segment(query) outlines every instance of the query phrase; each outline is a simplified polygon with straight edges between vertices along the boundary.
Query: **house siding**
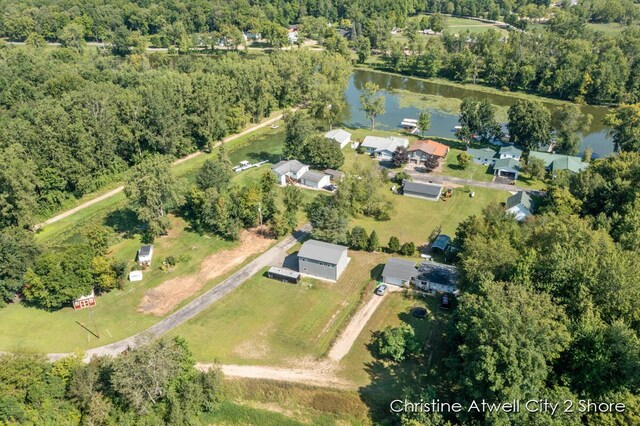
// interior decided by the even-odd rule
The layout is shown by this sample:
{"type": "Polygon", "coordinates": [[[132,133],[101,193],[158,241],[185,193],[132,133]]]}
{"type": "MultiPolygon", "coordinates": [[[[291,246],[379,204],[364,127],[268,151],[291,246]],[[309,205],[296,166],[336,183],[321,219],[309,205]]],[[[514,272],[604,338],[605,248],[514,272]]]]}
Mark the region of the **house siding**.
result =
{"type": "Polygon", "coordinates": [[[313,259],[302,257],[298,257],[298,268],[300,273],[313,276],[324,279],[335,281],[337,281],[341,274],[345,270],[349,260],[346,249],[337,264],[332,264],[318,261],[313,259]]]}

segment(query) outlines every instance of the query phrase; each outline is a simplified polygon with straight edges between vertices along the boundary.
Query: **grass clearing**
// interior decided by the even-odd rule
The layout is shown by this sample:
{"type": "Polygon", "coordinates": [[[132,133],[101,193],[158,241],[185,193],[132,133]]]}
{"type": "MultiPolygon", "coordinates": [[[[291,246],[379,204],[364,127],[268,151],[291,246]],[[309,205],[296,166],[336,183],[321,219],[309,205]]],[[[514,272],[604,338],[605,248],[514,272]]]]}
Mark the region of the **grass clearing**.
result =
{"type": "Polygon", "coordinates": [[[196,358],[202,362],[214,362],[262,365],[286,365],[288,360],[303,357],[320,358],[325,354],[337,333],[342,327],[360,301],[363,291],[373,290],[376,281],[372,277],[372,271],[378,272],[379,265],[384,262],[384,255],[350,251],[351,261],[337,284],[305,278],[297,285],[283,283],[264,277],[265,269],[213,306],[171,332],[186,338],[196,358]]]}

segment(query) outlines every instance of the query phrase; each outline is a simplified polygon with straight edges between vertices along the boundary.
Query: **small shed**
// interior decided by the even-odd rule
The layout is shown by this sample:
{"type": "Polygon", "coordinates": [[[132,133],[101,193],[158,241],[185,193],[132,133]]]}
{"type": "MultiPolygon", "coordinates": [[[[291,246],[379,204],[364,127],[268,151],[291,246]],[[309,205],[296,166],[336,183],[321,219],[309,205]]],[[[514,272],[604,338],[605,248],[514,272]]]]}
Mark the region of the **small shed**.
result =
{"type": "Polygon", "coordinates": [[[431,249],[432,252],[439,252],[444,253],[451,242],[451,238],[447,235],[443,234],[439,234],[432,244],[431,249]]]}
{"type": "Polygon", "coordinates": [[[140,281],[143,279],[143,272],[141,271],[131,271],[129,274],[129,281],[133,282],[140,281]]]}
{"type": "Polygon", "coordinates": [[[335,183],[341,182],[344,178],[345,174],[342,172],[337,170],[331,169],[326,169],[325,168],[324,173],[330,176],[330,180],[335,183]]]}
{"type": "Polygon", "coordinates": [[[403,286],[410,283],[412,278],[413,278],[417,275],[416,262],[398,258],[389,258],[382,273],[382,281],[386,284],[394,285],[402,287],[403,286]]]}
{"type": "Polygon", "coordinates": [[[294,283],[298,283],[301,278],[301,274],[298,272],[287,268],[275,267],[271,267],[267,272],[267,276],[272,279],[279,280],[283,282],[294,283]]]}
{"type": "Polygon", "coordinates": [[[352,134],[342,129],[333,129],[325,134],[325,138],[338,144],[341,149],[348,145],[351,141],[352,134]]]}
{"type": "Polygon", "coordinates": [[[438,201],[441,195],[443,189],[443,185],[424,183],[412,182],[407,180],[403,180],[403,195],[418,198],[424,199],[432,201],[438,201]]]}
{"type": "Polygon", "coordinates": [[[86,308],[97,305],[96,304],[96,299],[95,294],[93,289],[89,295],[83,295],[79,297],[73,301],[73,306],[74,310],[77,310],[86,308]]]}
{"type": "Polygon", "coordinates": [[[153,254],[153,246],[151,245],[142,245],[138,251],[138,264],[146,266],[150,266],[152,260],[153,254]]]}

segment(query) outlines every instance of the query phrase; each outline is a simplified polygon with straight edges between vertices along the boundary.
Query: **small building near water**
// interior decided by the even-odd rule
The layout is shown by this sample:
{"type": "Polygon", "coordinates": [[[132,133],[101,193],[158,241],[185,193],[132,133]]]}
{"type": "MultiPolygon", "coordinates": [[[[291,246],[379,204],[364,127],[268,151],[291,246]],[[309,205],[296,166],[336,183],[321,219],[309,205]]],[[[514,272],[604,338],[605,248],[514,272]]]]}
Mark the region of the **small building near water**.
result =
{"type": "Polygon", "coordinates": [[[327,139],[338,144],[341,149],[348,145],[351,141],[352,134],[342,129],[333,129],[326,133],[325,136],[327,139]]]}

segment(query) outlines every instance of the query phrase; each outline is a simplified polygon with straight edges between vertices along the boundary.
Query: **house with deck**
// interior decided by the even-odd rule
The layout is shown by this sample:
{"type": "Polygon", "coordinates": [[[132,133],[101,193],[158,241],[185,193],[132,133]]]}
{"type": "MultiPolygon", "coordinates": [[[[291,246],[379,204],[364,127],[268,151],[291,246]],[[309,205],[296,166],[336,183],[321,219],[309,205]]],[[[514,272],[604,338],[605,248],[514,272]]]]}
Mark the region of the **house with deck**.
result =
{"type": "Polygon", "coordinates": [[[302,246],[297,255],[298,261],[298,269],[301,274],[331,281],[337,281],[346,268],[349,261],[348,252],[348,248],[344,246],[315,240],[307,240],[302,246]]]}
{"type": "Polygon", "coordinates": [[[414,164],[424,164],[429,157],[435,157],[439,160],[444,158],[449,151],[449,146],[430,140],[420,140],[412,144],[408,149],[409,159],[409,163],[414,164]]]}
{"type": "Polygon", "coordinates": [[[366,136],[360,146],[369,154],[381,160],[391,160],[394,152],[399,147],[408,147],[409,142],[406,138],[392,137],[366,136]]]}
{"type": "Polygon", "coordinates": [[[309,166],[306,165],[296,160],[283,160],[272,166],[272,170],[276,175],[279,184],[283,186],[287,184],[288,180],[299,181],[304,174],[309,170],[309,166]]]}

